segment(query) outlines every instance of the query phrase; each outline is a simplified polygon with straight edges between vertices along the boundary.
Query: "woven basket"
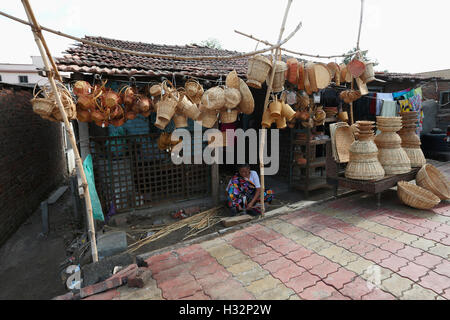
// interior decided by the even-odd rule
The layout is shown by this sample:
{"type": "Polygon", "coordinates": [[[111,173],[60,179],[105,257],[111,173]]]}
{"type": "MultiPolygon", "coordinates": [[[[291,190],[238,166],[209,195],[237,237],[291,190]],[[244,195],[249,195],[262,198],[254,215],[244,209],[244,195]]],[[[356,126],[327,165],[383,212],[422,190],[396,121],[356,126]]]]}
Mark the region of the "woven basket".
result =
{"type": "Polygon", "coordinates": [[[225,82],[226,87],[231,88],[238,89],[239,91],[240,83],[239,78],[236,71],[234,70],[227,75],[225,82]]]}
{"type": "Polygon", "coordinates": [[[273,100],[269,105],[270,114],[273,119],[277,119],[277,118],[281,117],[282,105],[281,101],[277,100],[273,100]]]}
{"type": "Polygon", "coordinates": [[[350,152],[350,147],[353,143],[355,141],[353,133],[351,128],[347,126],[343,127],[340,127],[336,129],[335,134],[335,141],[337,154],[339,159],[341,163],[348,162],[349,160],[350,152]]]}
{"type": "Polygon", "coordinates": [[[375,80],[374,70],[373,67],[373,63],[371,62],[366,62],[365,65],[365,69],[363,73],[360,77],[364,82],[364,83],[368,83],[375,80]]]}
{"type": "Polygon", "coordinates": [[[181,114],[175,113],[172,118],[174,122],[176,128],[178,128],[187,127],[188,125],[187,119],[185,115],[181,114]]]}
{"type": "MultiPolygon", "coordinates": [[[[76,119],[77,114],[76,111],[76,106],[69,91],[68,90],[63,84],[59,83],[57,83],[57,87],[61,98],[62,103],[64,107],[64,110],[69,121],[72,120],[76,119]]],[[[56,106],[57,107],[53,109],[52,113],[52,117],[59,121],[63,122],[63,118],[58,107],[56,106]]],[[[49,95],[49,98],[55,100],[56,102],[56,99],[52,91],[49,95]]]]}
{"type": "Polygon", "coordinates": [[[191,101],[197,105],[199,104],[204,93],[204,89],[203,88],[199,82],[195,80],[188,80],[185,84],[184,89],[185,87],[186,94],[191,100],[191,101]]]}
{"type": "Polygon", "coordinates": [[[183,114],[187,117],[192,118],[190,119],[196,120],[200,114],[200,110],[198,108],[196,104],[192,103],[186,95],[183,95],[183,96],[177,106],[177,109],[183,114]]]}
{"type": "Polygon", "coordinates": [[[225,102],[225,95],[224,91],[225,90],[220,87],[216,86],[209,89],[205,91],[201,99],[201,103],[202,107],[209,110],[218,111],[224,106],[225,102]]]}
{"type": "Polygon", "coordinates": [[[225,100],[224,107],[227,109],[232,109],[236,108],[241,101],[241,95],[239,89],[231,88],[225,88],[224,91],[224,96],[225,100]]]}
{"type": "Polygon", "coordinates": [[[152,86],[151,86],[149,90],[151,96],[156,97],[156,96],[160,96],[162,91],[162,86],[160,84],[156,84],[152,86]]]}
{"type": "Polygon", "coordinates": [[[172,118],[175,113],[178,102],[174,99],[169,97],[170,98],[163,99],[157,102],[157,118],[162,118],[168,121],[172,118]]]}
{"type": "Polygon", "coordinates": [[[406,153],[408,156],[408,157],[410,160],[411,167],[422,167],[425,163],[426,165],[426,160],[422,150],[419,148],[407,148],[403,147],[403,149],[406,153]]]}
{"type": "Polygon", "coordinates": [[[50,116],[54,108],[57,108],[56,103],[54,100],[46,98],[39,98],[37,97],[39,93],[40,92],[38,92],[31,101],[32,107],[34,112],[42,116],[50,116]]]}
{"type": "Polygon", "coordinates": [[[232,123],[236,121],[240,110],[236,108],[234,109],[222,109],[219,114],[219,118],[222,123],[232,123]]]}
{"type": "Polygon", "coordinates": [[[268,109],[267,107],[263,113],[262,120],[261,124],[263,128],[270,128],[272,124],[275,120],[271,115],[269,107],[268,109]]]}
{"type": "Polygon", "coordinates": [[[208,128],[212,128],[216,122],[217,120],[217,112],[214,110],[204,110],[206,111],[202,111],[196,121],[204,127],[208,128]]]}
{"type": "Polygon", "coordinates": [[[394,132],[382,132],[375,137],[375,142],[378,148],[397,148],[401,147],[402,140],[398,134],[394,132]]]}
{"type": "Polygon", "coordinates": [[[275,124],[276,122],[277,129],[283,129],[287,127],[287,122],[285,117],[283,116],[280,117],[276,119],[275,120],[275,124]]]}
{"type": "MultiPolygon", "coordinates": [[[[281,61],[276,61],[275,66],[275,71],[273,80],[272,85],[272,92],[278,92],[283,91],[284,87],[285,80],[285,73],[287,69],[287,66],[285,62],[281,61]]],[[[268,83],[269,78],[268,80],[268,75],[266,82],[268,83]]]]}
{"type": "Polygon", "coordinates": [[[370,161],[368,160],[364,162],[362,161],[360,162],[352,161],[348,163],[345,172],[345,176],[350,179],[363,180],[375,180],[383,178],[385,174],[384,169],[378,161],[374,160],[370,161]]]}
{"type": "Polygon", "coordinates": [[[260,55],[256,55],[248,60],[247,81],[248,86],[256,88],[261,89],[263,83],[266,79],[272,66],[271,61],[266,58],[260,55]]]}
{"type": "Polygon", "coordinates": [[[166,127],[170,120],[164,119],[166,118],[157,117],[157,118],[154,124],[156,127],[162,130],[166,127]]]}
{"type": "Polygon", "coordinates": [[[412,184],[405,181],[401,181],[397,183],[397,190],[398,198],[405,204],[411,207],[419,209],[430,209],[436,206],[440,201],[439,197],[438,197],[431,192],[417,185],[412,184]]]}
{"type": "Polygon", "coordinates": [[[253,113],[254,109],[254,99],[252,94],[246,83],[241,79],[239,79],[240,83],[239,91],[240,91],[241,96],[241,100],[238,106],[238,107],[241,111],[243,113],[248,115],[253,113]]]}
{"type": "Polygon", "coordinates": [[[416,183],[420,186],[430,191],[440,198],[440,199],[445,200],[450,199],[450,182],[437,168],[430,164],[425,164],[419,171],[416,177],[416,183]]]}
{"type": "Polygon", "coordinates": [[[378,148],[378,158],[385,171],[386,174],[391,175],[407,173],[411,170],[411,163],[408,156],[405,151],[401,148],[390,149],[378,148]]]}

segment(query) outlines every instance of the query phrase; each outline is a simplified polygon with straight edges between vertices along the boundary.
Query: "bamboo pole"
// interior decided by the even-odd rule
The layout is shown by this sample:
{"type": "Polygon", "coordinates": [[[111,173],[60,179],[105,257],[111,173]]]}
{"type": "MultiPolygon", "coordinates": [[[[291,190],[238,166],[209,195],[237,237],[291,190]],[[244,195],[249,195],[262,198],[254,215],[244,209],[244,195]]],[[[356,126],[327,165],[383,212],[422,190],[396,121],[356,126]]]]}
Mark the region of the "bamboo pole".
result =
{"type": "MultiPolygon", "coordinates": [[[[355,124],[354,123],[353,110],[353,101],[349,103],[350,107],[350,113],[351,125],[355,124]]],[[[352,75],[351,80],[351,88],[353,91],[354,85],[354,79],[352,75]]]]}
{"type": "MultiPolygon", "coordinates": [[[[51,69],[50,64],[55,65],[52,56],[45,51],[46,43],[44,46],[45,40],[43,37],[39,37],[37,25],[34,25],[34,29],[32,26],[32,31],[37,45],[43,60],[45,66],[45,70],[51,86],[55,94],[57,105],[62,116],[69,139],[73,148],[76,162],[82,181],[86,206],[88,222],[88,233],[90,240],[92,255],[94,263],[98,261],[98,254],[97,250],[95,232],[93,216],[91,203],[87,180],[83,167],[82,161],[80,157],[73,131],[68,119],[62,103],[60,95],[55,82],[54,75],[55,71],[51,69]]],[[[30,22],[30,24],[37,23],[36,19],[35,19],[30,5],[28,0],[22,0],[24,8],[30,22]]]]}
{"type": "MultiPolygon", "coordinates": [[[[279,36],[277,42],[276,48],[272,60],[272,68],[267,88],[263,111],[267,109],[268,103],[272,87],[275,71],[275,65],[277,58],[278,54],[281,53],[280,47],[281,45],[281,39],[284,31],[288,13],[293,0],[288,0],[287,6],[285,12],[280,30],[279,36]]],[[[264,199],[265,182],[264,175],[264,148],[266,136],[266,128],[262,128],[261,133],[259,150],[260,170],[260,180],[261,188],[260,199],[261,211],[263,217],[265,210],[264,199]]]]}

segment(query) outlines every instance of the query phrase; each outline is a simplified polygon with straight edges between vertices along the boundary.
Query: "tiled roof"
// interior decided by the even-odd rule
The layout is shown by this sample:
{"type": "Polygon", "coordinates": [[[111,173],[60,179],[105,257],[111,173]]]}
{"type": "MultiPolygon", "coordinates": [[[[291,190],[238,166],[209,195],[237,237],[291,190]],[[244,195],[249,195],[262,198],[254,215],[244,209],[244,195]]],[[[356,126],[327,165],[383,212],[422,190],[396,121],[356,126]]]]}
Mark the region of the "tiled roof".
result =
{"type": "Polygon", "coordinates": [[[435,79],[440,79],[440,77],[433,76],[421,74],[400,73],[384,72],[375,72],[375,76],[378,78],[384,79],[405,79],[424,80],[435,79]]]}
{"type": "MultiPolygon", "coordinates": [[[[65,57],[57,58],[56,62],[60,71],[69,72],[94,73],[113,75],[123,75],[127,76],[140,75],[149,76],[153,77],[178,75],[213,78],[227,75],[231,70],[235,69],[240,76],[245,76],[247,71],[247,58],[228,60],[176,60],[144,57],[100,48],[78,42],[74,47],[67,49],[65,57]]],[[[160,45],[109,39],[101,37],[96,37],[86,36],[85,39],[114,47],[142,52],[168,55],[185,56],[224,56],[238,54],[234,51],[220,50],[194,45],[177,46],[169,45],[160,45]]]]}

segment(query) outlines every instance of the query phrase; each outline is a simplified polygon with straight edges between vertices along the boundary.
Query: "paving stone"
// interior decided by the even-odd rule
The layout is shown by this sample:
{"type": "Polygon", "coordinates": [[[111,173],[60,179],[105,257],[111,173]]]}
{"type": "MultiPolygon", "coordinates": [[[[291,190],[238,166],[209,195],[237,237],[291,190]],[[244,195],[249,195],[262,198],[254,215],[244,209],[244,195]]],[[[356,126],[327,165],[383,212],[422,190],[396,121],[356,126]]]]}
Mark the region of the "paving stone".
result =
{"type": "Polygon", "coordinates": [[[378,288],[374,288],[371,292],[367,294],[362,297],[362,300],[397,300],[397,298],[391,294],[389,293],[387,293],[378,288]]]}
{"type": "Polygon", "coordinates": [[[443,261],[441,264],[437,265],[435,269],[432,271],[434,271],[439,274],[446,276],[450,278],[450,262],[447,260],[443,260],[443,261]]]}
{"type": "Polygon", "coordinates": [[[395,238],[395,240],[409,245],[413,242],[417,241],[418,239],[418,237],[417,236],[404,233],[403,234],[395,238]]]}
{"type": "Polygon", "coordinates": [[[216,258],[218,263],[222,265],[222,266],[226,268],[231,266],[242,262],[248,259],[248,256],[240,252],[239,252],[235,254],[234,255],[222,257],[218,257],[216,258]]]}
{"type": "Polygon", "coordinates": [[[391,256],[393,254],[388,251],[377,248],[375,248],[375,249],[365,254],[364,257],[365,258],[376,263],[380,263],[383,260],[391,256]]]}
{"type": "Polygon", "coordinates": [[[316,252],[320,252],[320,251],[329,247],[333,245],[332,243],[324,241],[319,240],[319,241],[313,243],[308,246],[308,249],[312,250],[316,252]]]}
{"type": "Polygon", "coordinates": [[[430,251],[428,250],[436,245],[437,244],[433,241],[422,238],[419,239],[411,243],[411,246],[418,248],[419,248],[425,251],[430,251]]]}
{"type": "Polygon", "coordinates": [[[374,250],[375,250],[376,247],[374,245],[363,242],[358,243],[360,244],[355,245],[348,249],[350,251],[358,254],[359,255],[364,256],[368,253],[374,250]]]}
{"type": "Polygon", "coordinates": [[[297,294],[302,292],[305,288],[309,287],[320,281],[320,278],[308,272],[303,272],[300,276],[292,278],[285,285],[290,288],[294,290],[297,294]]]}
{"type": "Polygon", "coordinates": [[[179,300],[211,300],[211,298],[202,292],[200,291],[197,292],[193,294],[193,295],[182,298],[179,300]]]}
{"type": "Polygon", "coordinates": [[[296,294],[292,294],[289,298],[288,300],[303,300],[296,294]]]}
{"type": "Polygon", "coordinates": [[[333,258],[339,256],[343,253],[345,249],[344,248],[333,245],[329,247],[319,251],[318,254],[319,254],[330,259],[334,261],[333,258]]]}
{"type": "Polygon", "coordinates": [[[438,265],[442,262],[443,259],[441,257],[424,252],[421,256],[415,258],[414,261],[416,263],[422,265],[431,269],[438,265]]]}
{"type": "Polygon", "coordinates": [[[337,289],[338,290],[342,289],[344,285],[352,281],[357,275],[357,274],[342,267],[335,272],[330,274],[326,277],[322,279],[326,284],[331,285],[337,289]]]}
{"type": "Polygon", "coordinates": [[[247,258],[247,260],[245,260],[239,263],[233,265],[227,268],[226,267],[227,271],[233,274],[239,274],[244,272],[249,271],[258,267],[259,267],[259,265],[253,261],[247,258]]]}
{"type": "Polygon", "coordinates": [[[279,285],[274,288],[264,292],[260,295],[256,296],[258,300],[286,300],[290,299],[291,296],[296,296],[295,292],[292,289],[288,288],[284,285],[279,285]]]}
{"type": "Polygon", "coordinates": [[[296,250],[291,252],[287,255],[286,254],[286,258],[295,262],[297,262],[304,258],[309,256],[314,253],[313,251],[302,247],[300,247],[296,250]]]}
{"type": "Polygon", "coordinates": [[[350,262],[355,261],[360,258],[360,256],[349,251],[344,249],[341,254],[332,258],[333,261],[338,263],[342,266],[344,266],[344,267],[350,263],[350,262]]]}
{"type": "Polygon", "coordinates": [[[261,279],[257,280],[253,282],[248,286],[246,288],[249,292],[253,293],[255,296],[259,296],[263,294],[266,291],[273,289],[282,284],[279,280],[275,278],[270,275],[267,275],[267,276],[261,279]]]}
{"type": "Polygon", "coordinates": [[[242,273],[234,275],[234,278],[239,281],[245,286],[247,286],[251,284],[251,283],[255,281],[263,278],[269,274],[269,272],[259,267],[243,273],[242,273]]]}
{"type": "Polygon", "coordinates": [[[378,265],[374,264],[363,272],[360,276],[362,278],[366,280],[372,284],[372,285],[377,286],[379,287],[382,281],[391,277],[394,272],[391,270],[382,267],[378,265]]]}
{"type": "Polygon", "coordinates": [[[391,256],[383,260],[378,264],[382,266],[382,267],[387,268],[395,272],[398,272],[400,268],[405,266],[407,265],[409,261],[407,259],[395,256],[396,255],[391,255],[391,256]]]}
{"type": "Polygon", "coordinates": [[[410,279],[404,278],[396,274],[392,274],[390,278],[383,280],[381,284],[381,289],[385,291],[389,292],[398,298],[402,296],[403,291],[405,291],[411,289],[413,283],[410,279]]]}
{"type": "Polygon", "coordinates": [[[214,300],[251,300],[255,299],[254,295],[249,292],[236,280],[230,279],[229,281],[217,283],[216,285],[207,288],[203,291],[214,300]]]}
{"type": "Polygon", "coordinates": [[[450,246],[448,246],[437,243],[434,247],[429,248],[427,251],[432,254],[439,256],[445,259],[450,259],[450,246]]]}
{"type": "Polygon", "coordinates": [[[272,274],[276,272],[281,269],[290,267],[296,264],[292,262],[292,261],[285,258],[285,257],[281,257],[276,260],[267,263],[262,267],[265,269],[272,273],[272,274]]]}
{"type": "Polygon", "coordinates": [[[227,243],[226,242],[223,238],[214,238],[216,239],[209,240],[201,243],[201,246],[205,249],[212,248],[217,246],[221,246],[227,243]]]}
{"type": "Polygon", "coordinates": [[[416,284],[413,284],[411,289],[408,290],[402,293],[404,294],[399,298],[402,300],[435,300],[437,296],[437,294],[431,290],[429,290],[420,286],[416,284]]]}
{"type": "MultiPolygon", "coordinates": [[[[376,223],[371,221],[365,220],[361,220],[361,218],[360,217],[360,221],[356,223],[355,224],[356,227],[361,228],[368,230],[370,230],[377,227],[379,225],[376,223]]],[[[373,232],[375,232],[374,230],[373,232]]]]}
{"type": "Polygon", "coordinates": [[[240,252],[240,251],[231,246],[227,244],[223,244],[225,245],[216,246],[207,249],[211,256],[218,258],[223,258],[228,256],[232,256],[240,252]]]}
{"type": "Polygon", "coordinates": [[[337,271],[341,266],[328,260],[325,260],[324,262],[320,264],[315,266],[311,269],[310,268],[309,272],[321,278],[325,278],[328,275],[332,273],[337,271]]]}
{"type": "Polygon", "coordinates": [[[418,257],[424,252],[420,249],[409,246],[406,246],[406,247],[397,251],[395,255],[402,257],[410,261],[414,261],[416,257],[418,257]]]}
{"type": "Polygon", "coordinates": [[[312,269],[313,267],[318,265],[321,264],[327,260],[323,257],[317,254],[313,253],[313,254],[305,258],[304,258],[297,262],[297,266],[298,265],[308,270],[312,269]]]}
{"type": "Polygon", "coordinates": [[[382,244],[380,247],[381,249],[386,250],[392,253],[395,253],[405,247],[405,244],[401,242],[396,240],[391,239],[386,243],[382,244]]]}
{"type": "Polygon", "coordinates": [[[351,262],[344,267],[349,270],[354,272],[359,275],[363,274],[369,268],[375,265],[374,264],[372,261],[367,260],[363,258],[359,258],[356,260],[351,262]]]}
{"type": "Polygon", "coordinates": [[[356,277],[353,281],[352,281],[344,285],[342,289],[339,290],[342,294],[352,299],[357,300],[361,300],[363,296],[371,292],[373,290],[368,288],[367,283],[366,281],[361,278],[356,277]]]}
{"type": "Polygon", "coordinates": [[[270,251],[253,257],[251,258],[257,263],[261,265],[264,265],[271,261],[277,260],[277,259],[281,257],[281,254],[273,250],[270,251]]]}
{"type": "Polygon", "coordinates": [[[322,281],[318,281],[315,285],[312,286],[307,288],[301,292],[300,291],[299,295],[302,299],[309,300],[321,300],[330,297],[333,293],[337,292],[335,288],[326,284],[322,281]]]}
{"type": "Polygon", "coordinates": [[[401,268],[400,269],[398,273],[402,276],[410,279],[415,282],[417,282],[421,277],[426,275],[428,273],[429,269],[423,266],[416,264],[412,262],[409,262],[408,265],[401,268]]]}
{"type": "Polygon", "coordinates": [[[425,276],[420,279],[418,283],[421,286],[432,290],[438,294],[442,294],[445,290],[450,288],[450,278],[439,274],[433,271],[429,271],[429,273],[425,276]]]}

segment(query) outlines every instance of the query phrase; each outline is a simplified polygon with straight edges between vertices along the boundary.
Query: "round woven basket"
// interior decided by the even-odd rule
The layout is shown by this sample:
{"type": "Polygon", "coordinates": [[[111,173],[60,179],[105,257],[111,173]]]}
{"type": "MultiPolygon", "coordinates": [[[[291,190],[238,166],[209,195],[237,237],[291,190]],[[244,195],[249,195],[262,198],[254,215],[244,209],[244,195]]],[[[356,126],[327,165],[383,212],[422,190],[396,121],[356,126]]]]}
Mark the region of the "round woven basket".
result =
{"type": "Polygon", "coordinates": [[[435,195],[431,192],[417,185],[405,181],[401,181],[397,183],[397,190],[398,198],[405,204],[411,207],[419,209],[430,209],[436,206],[440,202],[440,198],[435,195]]]}
{"type": "Polygon", "coordinates": [[[178,106],[178,101],[170,97],[166,98],[164,98],[159,101],[156,103],[157,107],[157,118],[162,118],[168,121],[172,118],[175,113],[176,109],[177,104],[178,106]]]}
{"type": "Polygon", "coordinates": [[[232,70],[227,76],[225,82],[226,87],[231,88],[238,89],[239,91],[240,85],[240,80],[235,70],[232,70]]]}
{"type": "Polygon", "coordinates": [[[220,87],[216,86],[209,89],[205,91],[201,99],[201,103],[203,107],[209,110],[218,111],[224,106],[225,102],[225,94],[224,90],[220,87]]]}
{"type": "Polygon", "coordinates": [[[224,107],[227,109],[232,109],[236,108],[241,101],[241,95],[239,90],[234,88],[230,88],[226,87],[224,90],[224,100],[225,98],[224,107]]]}
{"type": "Polygon", "coordinates": [[[261,89],[263,83],[266,79],[272,66],[270,60],[260,55],[256,55],[248,60],[247,81],[248,86],[256,88],[261,89]]]}
{"type": "Polygon", "coordinates": [[[371,159],[370,160],[360,161],[350,161],[347,165],[345,172],[345,176],[350,179],[363,180],[375,180],[383,178],[385,174],[384,170],[380,163],[377,160],[371,159]]]}
{"type": "MultiPolygon", "coordinates": [[[[283,91],[284,87],[285,80],[285,71],[287,70],[287,66],[285,62],[281,61],[276,61],[275,66],[275,71],[273,80],[272,85],[272,91],[274,92],[278,92],[283,91]]],[[[267,84],[269,79],[269,74],[266,79],[267,84]]]]}
{"type": "Polygon", "coordinates": [[[223,109],[220,111],[220,115],[219,118],[222,123],[232,123],[236,121],[239,113],[239,109],[235,108],[236,109],[223,109]]]}
{"type": "Polygon", "coordinates": [[[204,93],[204,90],[202,86],[198,81],[194,80],[187,80],[184,87],[187,95],[191,101],[197,105],[199,104],[204,93]]]}
{"type": "Polygon", "coordinates": [[[239,88],[241,96],[241,100],[238,106],[238,107],[241,111],[243,113],[248,115],[253,113],[254,109],[254,99],[252,94],[246,83],[241,79],[239,79],[240,83],[240,87],[239,88]]]}
{"type": "Polygon", "coordinates": [[[162,87],[160,84],[156,84],[152,86],[151,86],[149,90],[150,94],[150,95],[154,97],[159,96],[161,95],[162,87]]]}
{"type": "Polygon", "coordinates": [[[401,143],[402,141],[400,137],[397,133],[393,132],[382,132],[376,136],[374,141],[378,148],[397,148],[401,147],[401,143]]]}
{"type": "Polygon", "coordinates": [[[406,153],[408,156],[408,157],[410,160],[411,167],[422,167],[425,163],[426,165],[426,160],[422,150],[419,148],[411,148],[403,147],[403,149],[406,153]]]}
{"type": "Polygon", "coordinates": [[[416,183],[420,186],[430,191],[440,198],[440,199],[445,200],[450,199],[450,182],[437,168],[430,164],[425,164],[419,171],[416,177],[416,183]]]}
{"type": "Polygon", "coordinates": [[[411,163],[409,158],[405,151],[401,147],[399,148],[390,149],[378,148],[378,158],[385,171],[386,174],[391,175],[407,173],[411,170],[411,163]]]}

